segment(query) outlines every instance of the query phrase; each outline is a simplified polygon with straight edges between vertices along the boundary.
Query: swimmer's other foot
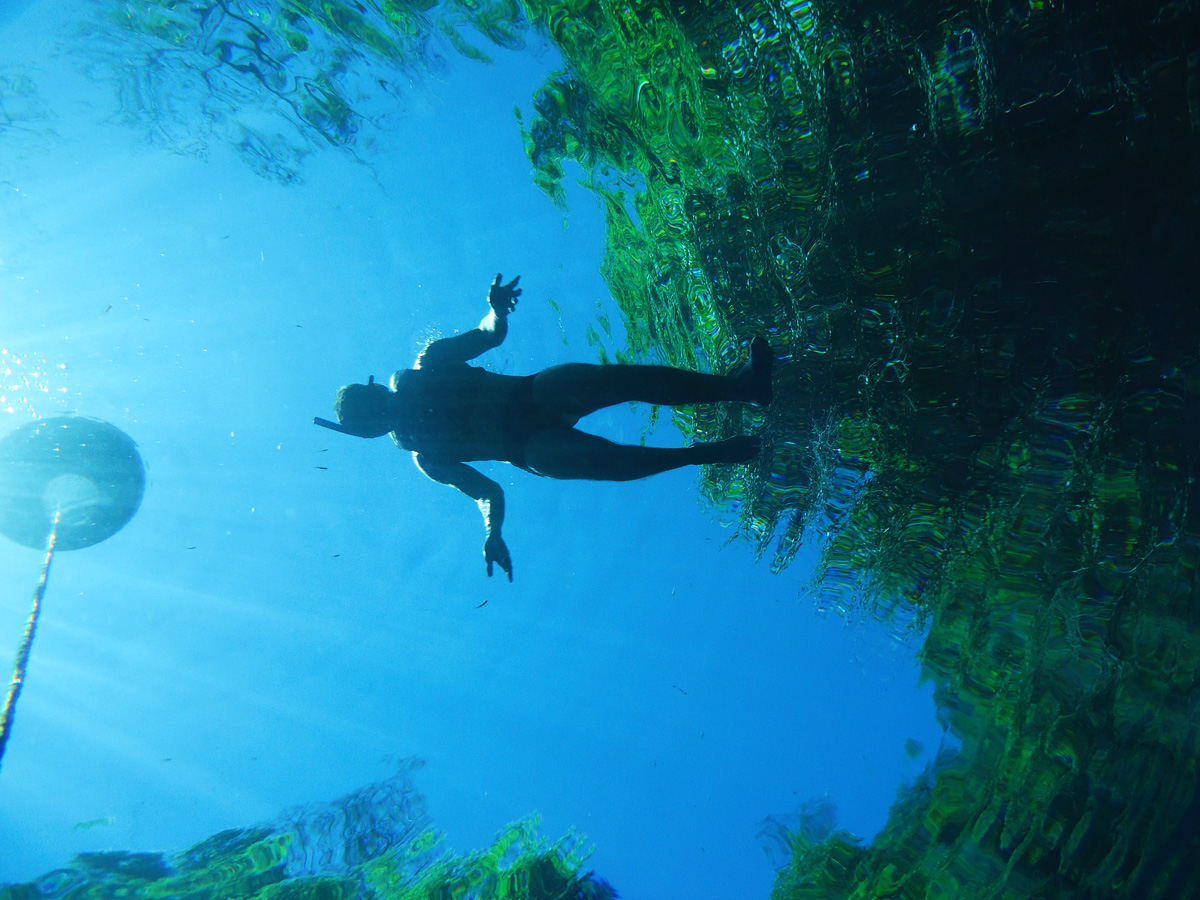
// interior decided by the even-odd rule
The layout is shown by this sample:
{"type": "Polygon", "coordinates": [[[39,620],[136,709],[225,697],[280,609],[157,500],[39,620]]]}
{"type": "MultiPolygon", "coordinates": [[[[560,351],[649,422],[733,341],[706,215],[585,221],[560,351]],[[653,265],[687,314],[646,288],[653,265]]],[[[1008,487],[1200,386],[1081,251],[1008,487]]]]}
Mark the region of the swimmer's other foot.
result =
{"type": "Polygon", "coordinates": [[[751,435],[741,435],[721,441],[695,444],[691,447],[696,453],[701,463],[732,464],[748,462],[758,457],[761,445],[760,437],[751,435]]]}
{"type": "Polygon", "coordinates": [[[758,336],[753,340],[750,350],[750,361],[733,376],[743,384],[743,399],[761,407],[769,406],[773,397],[773,392],[771,379],[774,356],[769,344],[764,337],[758,336]]]}

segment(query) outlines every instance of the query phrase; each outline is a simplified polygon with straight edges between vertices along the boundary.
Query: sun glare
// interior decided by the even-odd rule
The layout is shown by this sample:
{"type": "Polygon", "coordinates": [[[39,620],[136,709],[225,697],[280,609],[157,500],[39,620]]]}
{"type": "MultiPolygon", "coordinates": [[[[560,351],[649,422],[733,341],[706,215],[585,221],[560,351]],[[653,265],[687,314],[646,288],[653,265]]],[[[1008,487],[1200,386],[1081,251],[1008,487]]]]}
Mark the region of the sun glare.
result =
{"type": "Polygon", "coordinates": [[[42,417],[37,405],[52,394],[69,394],[69,388],[59,380],[66,376],[68,366],[64,363],[50,364],[46,358],[34,353],[21,354],[6,348],[0,348],[0,373],[4,377],[0,384],[0,413],[19,414],[24,418],[35,419],[42,417]]]}

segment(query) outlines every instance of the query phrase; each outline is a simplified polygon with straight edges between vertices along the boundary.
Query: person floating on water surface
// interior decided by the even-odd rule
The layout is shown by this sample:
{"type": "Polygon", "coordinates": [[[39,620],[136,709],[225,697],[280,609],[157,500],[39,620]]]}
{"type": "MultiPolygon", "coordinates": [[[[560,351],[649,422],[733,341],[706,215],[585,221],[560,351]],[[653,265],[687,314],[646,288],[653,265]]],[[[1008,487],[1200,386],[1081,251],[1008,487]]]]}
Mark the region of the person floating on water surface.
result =
{"type": "Polygon", "coordinates": [[[558,479],[622,481],[638,479],[688,465],[747,462],[757,455],[761,441],[750,434],[682,448],[660,448],[618,444],[575,428],[578,420],[600,409],[632,401],[671,406],[734,400],[766,407],[772,400],[771,369],[774,355],[762,336],[752,341],[750,362],[731,375],[715,375],[662,366],[567,363],[527,376],[501,375],[467,363],[501,344],[507,335],[508,319],[520,296],[519,275],[506,285],[498,274],[487,295],[491,310],[476,329],[429,343],[412,368],[395,372],[389,388],[369,378],[368,383],[346,385],[338,391],[335,403],[337,423],[316,416],[314,423],[350,435],[373,439],[389,433],[401,448],[413,452],[415,463],[430,479],[453,486],[477,501],[483,514],[486,531],[484,554],[489,578],[496,564],[513,580],[513,564],[502,536],[505,508],[502,488],[466,463],[485,460],[506,461],[533,474],[558,479]]]}

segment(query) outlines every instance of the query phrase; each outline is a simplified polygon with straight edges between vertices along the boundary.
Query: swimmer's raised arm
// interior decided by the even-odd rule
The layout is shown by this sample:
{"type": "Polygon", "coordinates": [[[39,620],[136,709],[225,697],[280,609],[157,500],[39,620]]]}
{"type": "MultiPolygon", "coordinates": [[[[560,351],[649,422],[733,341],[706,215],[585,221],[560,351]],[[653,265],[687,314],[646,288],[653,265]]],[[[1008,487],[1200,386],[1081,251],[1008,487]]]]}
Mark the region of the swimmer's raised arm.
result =
{"type": "Polygon", "coordinates": [[[491,309],[476,329],[431,343],[416,361],[415,369],[438,363],[464,363],[501,344],[507,335],[507,316],[514,309],[522,290],[517,286],[520,276],[515,277],[508,285],[502,284],[502,277],[499,273],[490,288],[488,300],[491,309]]]}
{"type": "Polygon", "coordinates": [[[419,453],[414,453],[414,460],[423,473],[433,480],[452,486],[476,500],[483,515],[486,533],[484,552],[488,577],[493,575],[493,564],[497,564],[508,576],[509,581],[513,581],[513,570],[510,555],[501,536],[501,530],[504,518],[504,493],[498,484],[462,462],[446,463],[431,460],[419,453]]]}

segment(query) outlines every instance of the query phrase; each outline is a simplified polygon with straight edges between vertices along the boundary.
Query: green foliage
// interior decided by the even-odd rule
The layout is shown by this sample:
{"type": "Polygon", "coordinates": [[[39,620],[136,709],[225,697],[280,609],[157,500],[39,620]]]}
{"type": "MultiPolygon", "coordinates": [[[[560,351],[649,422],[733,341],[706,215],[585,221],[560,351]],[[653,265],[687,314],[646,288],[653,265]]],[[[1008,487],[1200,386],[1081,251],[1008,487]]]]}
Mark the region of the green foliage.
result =
{"type": "Polygon", "coordinates": [[[887,830],[866,849],[844,835],[798,842],[775,897],[1177,897],[1200,891],[1196,747],[1200,636],[1195,616],[1200,527],[1196,505],[1200,364],[1193,338],[1198,218],[1188,153],[1193,112],[1183,87],[1195,57],[1181,7],[1121,5],[1100,10],[1027,3],[810,2],[806,0],[694,3],[527,0],[528,17],[558,43],[568,66],[540,92],[525,138],[538,183],[561,205],[565,161],[577,162],[606,207],[609,246],[604,270],[624,318],[632,356],[686,366],[734,367],[754,334],[768,334],[780,362],[775,404],[761,420],[751,409],[700,408],[676,413],[676,423],[699,440],[762,426],[772,453],[759,467],[707,472],[703,488],[779,571],[808,539],[822,551],[817,581],[824,605],[869,607],[901,633],[929,627],[922,655],[946,721],[963,748],[899,801],[887,830]]]}
{"type": "Polygon", "coordinates": [[[534,821],[522,821],[509,826],[488,850],[457,857],[441,848],[441,836],[425,828],[403,840],[386,841],[384,851],[322,873],[297,873],[290,851],[304,829],[285,831],[265,829],[227,831],[217,835],[180,854],[109,852],[78,855],[70,868],[55,871],[30,884],[0,886],[0,900],[87,900],[91,898],[122,898],[126,900],[324,900],[536,900],[614,900],[616,895],[606,883],[579,869],[584,860],[571,836],[551,845],[538,837],[534,821]]]}
{"type": "Polygon", "coordinates": [[[459,55],[488,63],[487,47],[520,48],[528,26],[515,0],[449,0],[439,3],[422,0],[275,0],[264,4],[237,0],[92,0],[110,27],[96,30],[89,43],[89,56],[97,56],[106,42],[110,47],[109,76],[119,82],[125,120],[145,125],[151,137],[181,152],[204,153],[212,139],[230,143],[262,174],[286,182],[297,178],[301,159],[315,149],[334,147],[361,154],[387,135],[383,125],[410,83],[444,65],[445,55],[459,55]]]}
{"type": "Polygon", "coordinates": [[[445,857],[427,868],[416,881],[410,881],[390,858],[382,858],[372,865],[366,875],[366,883],[373,896],[403,900],[435,900],[452,897],[460,900],[605,900],[616,896],[607,885],[579,871],[584,858],[578,855],[571,837],[550,846],[537,838],[533,821],[515,823],[504,831],[490,849],[461,857],[445,857]]]}
{"type": "MultiPolygon", "coordinates": [[[[703,490],[778,571],[787,567],[806,540],[819,545],[821,603],[868,607],[902,634],[928,628],[922,655],[945,721],[963,747],[900,797],[885,831],[866,848],[845,834],[795,836],[775,897],[1173,898],[1200,894],[1200,802],[1197,795],[1200,527],[1196,501],[1200,374],[1195,337],[1198,225],[1195,185],[1196,36],[1187,4],[1079,5],[1008,0],[930,4],[907,0],[633,0],[523,0],[523,14],[561,49],[567,67],[540,90],[524,135],[537,182],[561,206],[567,162],[577,163],[604,204],[609,237],[604,272],[622,312],[629,345],[612,355],[725,371],[739,364],[753,335],[767,334],[779,360],[775,402],[767,413],[734,405],[675,410],[675,422],[697,440],[762,429],[771,452],[759,466],[706,471],[703,490]]],[[[204,15],[223,56],[204,88],[230,100],[266,93],[317,144],[364,147],[361,82],[394,83],[441,34],[470,56],[475,46],[455,37],[459,15],[494,44],[519,43],[521,11],[511,4],[287,3],[269,9],[139,0],[120,6],[124,27],[148,40],[146,85],[169,55],[205,53],[195,38],[204,15]]],[[[404,869],[398,849],[353,875],[401,896],[511,896],[500,891],[573,889],[570,872],[502,840],[490,853],[404,869]]],[[[246,130],[234,141],[269,174],[289,178],[300,150],[246,130]]],[[[303,879],[273,880],[268,846],[230,869],[231,890],[285,890],[303,879]]],[[[601,355],[612,332],[601,320],[588,339],[601,355]]],[[[154,860],[122,860],[131,871],[153,873],[154,860]]]]}

